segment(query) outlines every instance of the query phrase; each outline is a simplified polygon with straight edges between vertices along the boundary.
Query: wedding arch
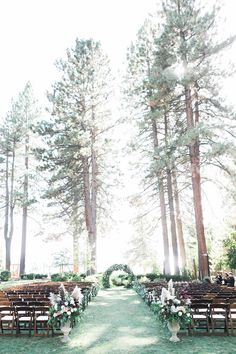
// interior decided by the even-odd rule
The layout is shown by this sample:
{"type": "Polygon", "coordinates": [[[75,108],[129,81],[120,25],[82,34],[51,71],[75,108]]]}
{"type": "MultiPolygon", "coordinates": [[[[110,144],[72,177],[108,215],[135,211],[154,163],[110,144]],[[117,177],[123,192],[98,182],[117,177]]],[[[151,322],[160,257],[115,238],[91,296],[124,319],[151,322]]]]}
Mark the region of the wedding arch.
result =
{"type": "Polygon", "coordinates": [[[121,270],[127,273],[131,276],[131,280],[134,280],[135,276],[134,274],[128,265],[124,264],[114,264],[105,271],[102,278],[102,284],[104,288],[110,288],[110,275],[111,275],[113,271],[121,270]]]}

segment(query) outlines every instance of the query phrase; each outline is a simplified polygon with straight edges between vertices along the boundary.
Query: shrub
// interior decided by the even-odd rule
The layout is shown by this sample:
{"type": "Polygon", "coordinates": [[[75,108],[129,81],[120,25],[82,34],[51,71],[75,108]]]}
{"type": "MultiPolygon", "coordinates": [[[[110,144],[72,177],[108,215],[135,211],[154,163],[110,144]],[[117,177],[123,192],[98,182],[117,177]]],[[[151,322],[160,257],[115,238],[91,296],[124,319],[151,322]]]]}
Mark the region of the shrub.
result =
{"type": "Polygon", "coordinates": [[[75,281],[81,281],[81,276],[77,273],[72,273],[70,277],[70,280],[75,281]]]}
{"type": "Polygon", "coordinates": [[[156,279],[160,277],[160,275],[155,273],[147,273],[146,276],[150,281],[154,281],[156,279]]]}
{"type": "Polygon", "coordinates": [[[35,279],[43,279],[48,277],[47,274],[35,274],[35,279]]]}
{"type": "MultiPolygon", "coordinates": [[[[36,274],[34,273],[31,273],[27,274],[21,274],[20,277],[22,280],[31,280],[36,279],[36,274]]],[[[40,279],[42,278],[37,278],[40,279]]]]}
{"type": "Polygon", "coordinates": [[[27,276],[27,274],[20,274],[20,279],[24,280],[28,279],[27,276]]]}
{"type": "Polygon", "coordinates": [[[35,274],[34,273],[30,273],[28,274],[27,275],[27,279],[31,280],[35,279],[35,274]]]}
{"type": "Polygon", "coordinates": [[[58,273],[55,273],[51,275],[51,280],[54,281],[66,281],[68,280],[67,275],[58,273]]]}
{"type": "Polygon", "coordinates": [[[0,280],[3,281],[7,281],[9,280],[11,276],[11,272],[7,270],[3,271],[0,273],[0,280]]]}
{"type": "Polygon", "coordinates": [[[141,274],[140,274],[136,276],[138,280],[142,278],[143,277],[145,276],[141,274]]]}
{"type": "Polygon", "coordinates": [[[116,275],[112,276],[111,277],[111,281],[113,285],[118,286],[122,286],[123,284],[123,280],[124,280],[121,275],[115,276],[116,275]]]}

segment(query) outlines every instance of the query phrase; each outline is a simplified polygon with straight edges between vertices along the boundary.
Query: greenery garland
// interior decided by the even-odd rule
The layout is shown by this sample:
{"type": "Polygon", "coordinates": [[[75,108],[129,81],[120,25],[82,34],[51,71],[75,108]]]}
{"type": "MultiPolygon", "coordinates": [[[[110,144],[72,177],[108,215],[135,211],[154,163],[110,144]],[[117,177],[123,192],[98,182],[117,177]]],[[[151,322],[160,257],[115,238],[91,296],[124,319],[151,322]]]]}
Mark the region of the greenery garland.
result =
{"type": "Polygon", "coordinates": [[[102,286],[105,288],[110,288],[110,276],[113,271],[121,270],[127,273],[131,276],[131,280],[134,280],[135,277],[134,274],[128,265],[122,264],[114,264],[105,271],[102,278],[102,286]]]}

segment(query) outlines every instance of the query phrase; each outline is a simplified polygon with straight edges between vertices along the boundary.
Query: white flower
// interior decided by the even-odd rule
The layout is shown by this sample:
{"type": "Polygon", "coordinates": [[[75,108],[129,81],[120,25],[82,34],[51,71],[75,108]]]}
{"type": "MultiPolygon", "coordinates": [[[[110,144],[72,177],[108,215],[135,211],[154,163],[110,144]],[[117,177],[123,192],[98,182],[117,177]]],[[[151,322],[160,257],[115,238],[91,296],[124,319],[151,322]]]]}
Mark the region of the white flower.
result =
{"type": "Polygon", "coordinates": [[[173,305],[172,304],[171,308],[170,308],[172,313],[177,313],[178,312],[178,308],[173,305]]]}
{"type": "Polygon", "coordinates": [[[186,310],[184,306],[180,306],[179,305],[178,310],[183,312],[184,314],[186,311],[186,310]]]}
{"type": "Polygon", "coordinates": [[[161,296],[160,299],[162,304],[165,304],[166,301],[170,295],[170,293],[164,288],[162,288],[161,296]]]}
{"type": "Polygon", "coordinates": [[[64,306],[68,306],[68,302],[67,301],[64,303],[66,305],[64,306]]]}
{"type": "Polygon", "coordinates": [[[183,315],[182,311],[179,311],[178,313],[178,317],[179,315],[180,317],[183,315]]]}
{"type": "Polygon", "coordinates": [[[173,302],[177,305],[178,305],[182,302],[178,299],[176,298],[172,300],[174,301],[173,302]]]}
{"type": "Polygon", "coordinates": [[[81,303],[83,298],[83,294],[81,292],[81,288],[79,288],[76,286],[73,291],[71,295],[72,295],[72,298],[76,300],[80,303],[81,303]]]}

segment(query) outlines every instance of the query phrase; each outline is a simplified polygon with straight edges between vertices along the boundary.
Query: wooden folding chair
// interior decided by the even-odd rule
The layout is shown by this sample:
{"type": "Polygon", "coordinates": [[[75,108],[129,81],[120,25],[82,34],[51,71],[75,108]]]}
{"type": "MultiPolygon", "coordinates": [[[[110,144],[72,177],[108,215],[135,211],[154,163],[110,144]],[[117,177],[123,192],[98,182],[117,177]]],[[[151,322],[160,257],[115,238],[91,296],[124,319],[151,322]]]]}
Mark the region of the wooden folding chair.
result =
{"type": "Polygon", "coordinates": [[[210,306],[210,319],[212,334],[224,334],[228,335],[229,333],[228,322],[229,304],[227,303],[212,303],[210,306]]]}
{"type": "Polygon", "coordinates": [[[29,306],[17,306],[16,309],[15,314],[16,312],[16,334],[19,335],[28,334],[26,335],[31,336],[34,324],[34,308],[29,306]]]}
{"type": "Polygon", "coordinates": [[[16,330],[16,321],[15,310],[13,307],[9,306],[1,306],[0,309],[0,326],[1,334],[8,335],[13,335],[15,330],[16,330]]]}
{"type": "Polygon", "coordinates": [[[192,303],[190,306],[192,314],[192,323],[189,330],[190,334],[209,334],[209,304],[207,303],[192,303]]]}
{"type": "Polygon", "coordinates": [[[231,303],[229,309],[229,326],[230,332],[233,336],[234,335],[236,334],[236,303],[231,303]]]}
{"type": "Polygon", "coordinates": [[[34,336],[49,336],[50,329],[52,332],[52,325],[51,327],[48,323],[49,317],[48,312],[49,314],[49,306],[37,306],[36,308],[35,306],[34,325],[34,336]]]}

